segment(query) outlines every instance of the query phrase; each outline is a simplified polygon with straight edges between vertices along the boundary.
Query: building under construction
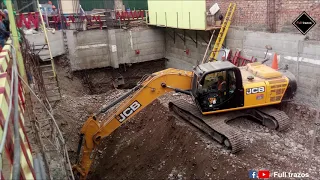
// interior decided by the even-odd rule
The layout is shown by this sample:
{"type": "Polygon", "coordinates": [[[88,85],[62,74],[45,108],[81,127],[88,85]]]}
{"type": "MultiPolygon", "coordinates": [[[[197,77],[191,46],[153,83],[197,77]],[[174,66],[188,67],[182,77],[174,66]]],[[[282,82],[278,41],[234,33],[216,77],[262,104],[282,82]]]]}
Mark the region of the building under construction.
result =
{"type": "Polygon", "coordinates": [[[0,150],[1,154],[1,178],[6,179],[204,179],[294,178],[319,179],[320,158],[319,140],[320,70],[320,1],[265,0],[249,1],[178,0],[172,1],[130,0],[15,1],[3,0],[0,31],[11,36],[2,37],[4,42],[0,52],[1,116],[0,150]],[[11,29],[3,29],[9,21],[11,29]]]}

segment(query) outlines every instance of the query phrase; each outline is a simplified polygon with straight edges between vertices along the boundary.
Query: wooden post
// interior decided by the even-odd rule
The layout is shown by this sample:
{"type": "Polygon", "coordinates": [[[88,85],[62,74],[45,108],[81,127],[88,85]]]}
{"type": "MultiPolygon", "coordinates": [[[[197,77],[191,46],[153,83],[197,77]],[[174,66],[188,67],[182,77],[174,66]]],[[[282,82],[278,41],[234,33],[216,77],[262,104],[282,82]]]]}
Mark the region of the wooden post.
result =
{"type": "Polygon", "coordinates": [[[165,16],[166,26],[167,28],[167,15],[165,11],[165,16]]]}
{"type": "Polygon", "coordinates": [[[177,29],[178,27],[178,12],[176,12],[177,16],[177,29]]]}
{"type": "Polygon", "coordinates": [[[191,29],[191,25],[190,12],[189,13],[189,29],[191,29]]]}

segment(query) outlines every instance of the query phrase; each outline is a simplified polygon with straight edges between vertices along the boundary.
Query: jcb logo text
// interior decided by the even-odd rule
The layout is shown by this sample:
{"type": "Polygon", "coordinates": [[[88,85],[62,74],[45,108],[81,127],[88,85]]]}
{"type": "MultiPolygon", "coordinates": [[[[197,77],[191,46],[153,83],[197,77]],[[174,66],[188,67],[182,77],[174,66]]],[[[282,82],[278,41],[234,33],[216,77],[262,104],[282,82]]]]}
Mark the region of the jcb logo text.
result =
{"type": "Polygon", "coordinates": [[[250,88],[246,90],[246,94],[253,94],[265,92],[265,87],[256,87],[254,88],[250,88]]]}
{"type": "Polygon", "coordinates": [[[136,101],[134,102],[121,113],[120,114],[116,116],[116,118],[121,124],[124,121],[132,114],[138,109],[142,106],[141,105],[138,101],[136,101]]]}

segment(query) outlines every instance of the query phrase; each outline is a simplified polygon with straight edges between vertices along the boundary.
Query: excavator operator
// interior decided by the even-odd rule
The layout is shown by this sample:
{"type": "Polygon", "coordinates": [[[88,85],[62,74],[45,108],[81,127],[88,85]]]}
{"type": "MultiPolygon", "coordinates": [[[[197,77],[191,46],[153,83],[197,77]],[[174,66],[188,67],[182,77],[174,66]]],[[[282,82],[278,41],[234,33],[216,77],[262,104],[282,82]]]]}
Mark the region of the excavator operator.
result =
{"type": "Polygon", "coordinates": [[[219,101],[220,103],[224,101],[224,98],[226,94],[226,81],[225,81],[223,76],[218,76],[218,96],[220,101],[219,101]]]}
{"type": "Polygon", "coordinates": [[[218,79],[218,90],[222,92],[226,90],[226,82],[223,77],[224,76],[219,76],[218,79]]]}

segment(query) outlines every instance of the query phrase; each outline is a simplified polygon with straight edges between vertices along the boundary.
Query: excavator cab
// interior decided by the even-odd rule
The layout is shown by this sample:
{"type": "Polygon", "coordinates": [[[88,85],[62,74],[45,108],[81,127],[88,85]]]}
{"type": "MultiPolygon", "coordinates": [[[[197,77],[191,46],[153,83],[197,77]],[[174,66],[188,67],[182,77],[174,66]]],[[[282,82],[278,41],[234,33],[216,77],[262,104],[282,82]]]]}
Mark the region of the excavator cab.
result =
{"type": "Polygon", "coordinates": [[[244,105],[244,93],[241,73],[238,67],[234,66],[233,64],[226,61],[219,61],[217,62],[211,62],[199,65],[194,68],[194,74],[192,82],[192,93],[191,93],[195,100],[197,105],[203,113],[213,111],[232,108],[240,107],[244,105]]]}

